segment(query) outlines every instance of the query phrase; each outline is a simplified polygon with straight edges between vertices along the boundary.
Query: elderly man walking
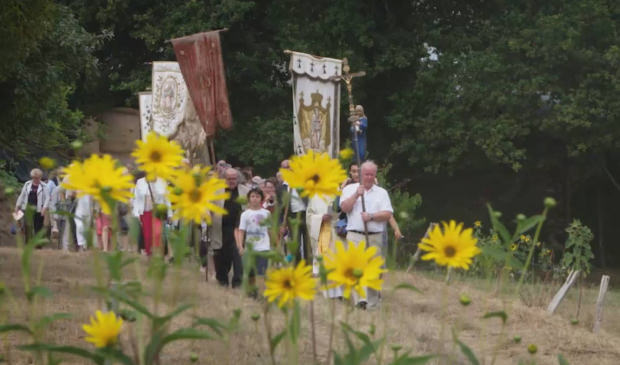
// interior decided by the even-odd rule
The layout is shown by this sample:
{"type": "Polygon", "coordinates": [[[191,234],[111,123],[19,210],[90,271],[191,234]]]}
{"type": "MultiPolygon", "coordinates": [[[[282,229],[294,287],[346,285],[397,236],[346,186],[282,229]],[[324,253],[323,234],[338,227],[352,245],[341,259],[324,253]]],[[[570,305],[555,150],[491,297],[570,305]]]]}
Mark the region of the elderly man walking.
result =
{"type": "Polygon", "coordinates": [[[227,287],[231,284],[233,288],[239,287],[242,282],[243,270],[242,260],[238,248],[241,238],[239,228],[240,216],[243,210],[237,199],[241,196],[247,196],[248,188],[239,184],[239,172],[232,168],[227,168],[224,172],[224,177],[227,185],[226,190],[230,195],[228,199],[217,203],[227,210],[227,214],[223,216],[217,215],[213,215],[213,222],[210,228],[211,240],[211,246],[215,267],[216,275],[216,279],[220,285],[227,287]],[[232,280],[229,280],[229,274],[232,267],[233,273],[232,280]]]}
{"type": "MultiPolygon", "coordinates": [[[[371,161],[366,161],[361,166],[361,183],[354,183],[346,186],[343,190],[340,201],[340,207],[347,215],[347,240],[356,244],[366,240],[365,233],[365,225],[367,229],[368,237],[367,247],[373,246],[377,247],[378,254],[383,256],[382,249],[382,233],[386,228],[386,224],[392,216],[393,210],[389,196],[386,190],[376,185],[375,183],[377,171],[377,165],[371,161]],[[363,211],[361,196],[364,197],[366,211],[363,211]]],[[[380,293],[372,289],[368,289],[366,298],[355,298],[358,305],[362,308],[366,308],[366,304],[370,308],[378,306],[380,299],[380,293]]]]}

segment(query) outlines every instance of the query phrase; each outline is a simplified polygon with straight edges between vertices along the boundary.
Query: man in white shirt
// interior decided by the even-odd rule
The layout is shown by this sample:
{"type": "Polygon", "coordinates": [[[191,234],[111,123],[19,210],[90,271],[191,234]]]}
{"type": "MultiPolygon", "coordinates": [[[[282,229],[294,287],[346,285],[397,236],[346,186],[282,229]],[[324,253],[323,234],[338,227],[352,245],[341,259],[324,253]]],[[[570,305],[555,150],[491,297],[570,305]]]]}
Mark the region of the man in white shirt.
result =
{"type": "MultiPolygon", "coordinates": [[[[386,225],[393,213],[393,210],[389,196],[386,190],[380,187],[375,184],[377,169],[377,165],[371,161],[367,161],[361,165],[361,183],[355,183],[347,185],[343,190],[340,200],[340,207],[347,215],[347,240],[357,244],[361,241],[366,241],[365,232],[367,228],[368,238],[367,247],[373,246],[377,247],[378,254],[383,256],[382,249],[382,233],[386,229],[386,225]],[[365,213],[362,208],[362,196],[364,197],[365,207],[365,213]]],[[[370,308],[379,305],[380,296],[380,292],[368,288],[367,293],[367,298],[354,298],[360,307],[365,308],[367,303],[370,308]]]]}

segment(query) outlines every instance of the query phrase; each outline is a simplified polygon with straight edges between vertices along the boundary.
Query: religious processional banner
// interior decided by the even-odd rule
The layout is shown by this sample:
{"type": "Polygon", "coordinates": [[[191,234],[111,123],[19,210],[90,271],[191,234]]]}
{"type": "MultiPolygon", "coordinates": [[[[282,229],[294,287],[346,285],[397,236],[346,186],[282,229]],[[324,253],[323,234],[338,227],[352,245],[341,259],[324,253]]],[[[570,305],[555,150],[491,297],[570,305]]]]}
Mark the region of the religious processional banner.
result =
{"type": "Polygon", "coordinates": [[[190,100],[186,85],[178,63],[171,61],[153,62],[152,75],[152,101],[151,108],[152,130],[161,135],[168,137],[172,136],[176,131],[180,123],[183,121],[186,110],[187,104],[190,100]]]}
{"type": "Polygon", "coordinates": [[[232,126],[232,119],[229,105],[219,31],[211,31],[191,35],[171,40],[179,65],[198,116],[207,136],[211,136],[215,134],[217,127],[229,130],[232,126]]]}
{"type": "Polygon", "coordinates": [[[293,110],[294,150],[296,154],[300,155],[312,150],[319,152],[326,152],[333,158],[337,158],[339,151],[339,133],[340,77],[342,73],[342,60],[315,56],[308,54],[296,52],[291,52],[289,70],[292,76],[293,102],[293,110]]]}
{"type": "Polygon", "coordinates": [[[141,137],[144,142],[148,134],[153,128],[151,107],[152,107],[152,92],[140,92],[139,95],[140,122],[141,128],[141,137]]]}

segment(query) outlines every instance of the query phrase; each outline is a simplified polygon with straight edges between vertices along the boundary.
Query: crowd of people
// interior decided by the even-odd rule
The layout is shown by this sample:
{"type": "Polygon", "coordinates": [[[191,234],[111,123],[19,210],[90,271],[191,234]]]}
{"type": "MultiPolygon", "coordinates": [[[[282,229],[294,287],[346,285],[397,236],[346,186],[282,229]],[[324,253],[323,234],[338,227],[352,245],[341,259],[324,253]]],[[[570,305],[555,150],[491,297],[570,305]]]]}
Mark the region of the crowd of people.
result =
{"type": "MultiPolygon", "coordinates": [[[[229,198],[217,203],[227,211],[226,215],[214,215],[211,224],[192,225],[190,241],[193,246],[198,245],[203,272],[223,286],[240,287],[243,271],[242,256],[251,243],[253,251],[269,251],[276,240],[290,241],[293,230],[289,225],[289,217],[299,217],[296,241],[300,244],[297,250],[288,254],[298,261],[304,259],[313,265],[314,273],[318,274],[317,261],[312,259],[334,249],[335,240],[357,243],[365,240],[368,245],[377,247],[378,254],[385,255],[387,246],[387,225],[392,226],[396,240],[402,237],[393,215],[392,205],[387,191],[376,184],[377,165],[368,160],[359,166],[354,163],[349,166],[348,177],[341,187],[341,196],[328,201],[321,197],[303,198],[283,180],[279,172],[272,177],[264,178],[254,175],[251,168],[234,168],[223,159],[216,164],[215,171],[225,182],[229,198]],[[280,228],[277,237],[270,236],[270,230],[263,223],[284,200],[288,203],[280,212],[280,228]]],[[[64,250],[85,251],[91,242],[104,252],[110,250],[112,218],[104,213],[88,194],[78,198],[75,192],[64,189],[54,170],[45,178],[41,169],[31,170],[31,179],[24,184],[15,206],[15,218],[21,222],[26,239],[43,230],[53,244],[64,250]],[[23,218],[27,206],[31,206],[32,219],[23,218]]],[[[127,204],[116,204],[119,250],[133,250],[127,237],[132,219],[139,228],[138,252],[149,256],[156,250],[165,250],[167,232],[180,224],[174,221],[167,195],[167,186],[164,180],[147,181],[144,175],[137,175],[132,200],[127,204]]],[[[380,294],[370,290],[366,297],[354,298],[361,307],[378,305],[380,294]]],[[[264,256],[258,255],[252,275],[264,276],[268,263],[264,256]]],[[[338,289],[332,289],[325,294],[330,297],[342,296],[338,289]]],[[[289,159],[280,163],[280,169],[290,169],[289,159]]]]}

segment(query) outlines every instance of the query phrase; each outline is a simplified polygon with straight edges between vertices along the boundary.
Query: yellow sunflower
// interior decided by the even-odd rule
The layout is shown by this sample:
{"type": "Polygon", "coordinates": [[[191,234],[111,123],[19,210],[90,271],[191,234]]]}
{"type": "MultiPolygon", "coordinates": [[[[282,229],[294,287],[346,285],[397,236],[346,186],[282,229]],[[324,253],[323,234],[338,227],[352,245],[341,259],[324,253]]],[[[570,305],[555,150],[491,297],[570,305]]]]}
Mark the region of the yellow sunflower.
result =
{"type": "Polygon", "coordinates": [[[346,149],[340,150],[339,154],[340,158],[344,160],[348,160],[352,158],[354,154],[354,153],[353,149],[349,148],[344,148],[346,149]]]}
{"type": "Polygon", "coordinates": [[[312,197],[318,194],[324,197],[332,197],[338,194],[339,187],[346,178],[346,173],[337,159],[331,159],[327,153],[316,153],[311,150],[306,154],[292,157],[290,163],[290,169],[280,169],[283,179],[288,183],[291,188],[302,189],[301,197],[312,197]]]}
{"type": "Polygon", "coordinates": [[[66,176],[62,184],[65,189],[77,191],[79,197],[86,195],[90,195],[101,205],[102,211],[106,214],[111,214],[111,209],[108,199],[120,202],[126,202],[132,197],[131,190],[134,187],[133,178],[118,162],[109,155],[100,156],[93,155],[82,162],[74,161],[62,171],[66,176]]]}
{"type": "Polygon", "coordinates": [[[84,324],[82,327],[83,329],[89,337],[84,338],[86,341],[91,343],[100,348],[115,344],[117,341],[123,322],[121,318],[116,316],[114,312],[111,311],[106,313],[103,313],[97,309],[96,314],[96,319],[91,316],[90,319],[90,324],[84,324]]]}
{"type": "Polygon", "coordinates": [[[168,179],[175,174],[175,169],[179,167],[183,159],[183,150],[175,141],[169,141],[166,137],[157,135],[155,132],[150,132],[147,137],[146,142],[140,140],[136,141],[136,149],[132,152],[132,156],[136,159],[140,169],[146,173],[146,180],[153,181],[158,177],[168,179]]]}
{"type": "Polygon", "coordinates": [[[305,264],[304,259],[295,267],[290,266],[277,269],[273,269],[268,271],[266,276],[264,296],[271,302],[278,300],[278,306],[283,307],[292,303],[296,297],[306,300],[313,300],[316,291],[317,279],[312,277],[312,267],[305,264]]]}
{"type": "Polygon", "coordinates": [[[204,219],[207,223],[211,223],[211,212],[223,215],[227,213],[225,209],[215,204],[214,201],[228,199],[229,193],[224,192],[226,185],[225,181],[214,176],[209,176],[209,167],[201,168],[200,166],[196,166],[191,169],[183,169],[178,171],[176,176],[172,180],[172,186],[168,186],[169,192],[168,197],[175,212],[175,218],[180,218],[190,220],[199,223],[204,219]]]}
{"type": "Polygon", "coordinates": [[[377,248],[373,246],[366,248],[366,244],[363,240],[356,245],[352,242],[348,242],[348,247],[345,251],[344,244],[340,241],[336,241],[336,252],[328,251],[325,257],[325,268],[329,271],[327,279],[332,282],[332,287],[343,285],[344,297],[349,299],[352,288],[361,296],[365,296],[364,289],[369,287],[380,292],[382,285],[381,274],[387,270],[382,269],[385,260],[382,257],[377,255],[377,248]]]}
{"type": "Polygon", "coordinates": [[[422,256],[422,260],[434,260],[438,265],[459,268],[468,269],[473,257],[480,253],[480,249],[476,245],[477,239],[472,236],[472,228],[462,230],[462,223],[457,225],[455,221],[451,219],[450,223],[442,222],[443,226],[443,231],[437,224],[428,237],[423,239],[419,246],[420,249],[429,252],[422,256]]]}

